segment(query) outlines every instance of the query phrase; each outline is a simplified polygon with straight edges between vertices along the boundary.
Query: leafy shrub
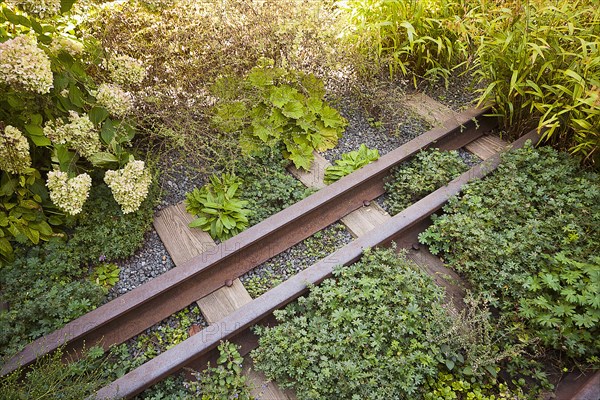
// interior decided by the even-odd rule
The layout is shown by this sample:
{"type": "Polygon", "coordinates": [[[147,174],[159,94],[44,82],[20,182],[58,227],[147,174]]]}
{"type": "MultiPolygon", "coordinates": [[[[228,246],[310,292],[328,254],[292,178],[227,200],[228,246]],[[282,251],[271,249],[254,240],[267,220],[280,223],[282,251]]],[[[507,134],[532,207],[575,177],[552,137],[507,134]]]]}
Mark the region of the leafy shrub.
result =
{"type": "Polygon", "coordinates": [[[572,356],[593,355],[597,353],[599,332],[597,293],[597,266],[593,266],[600,238],[600,177],[596,174],[581,171],[574,160],[547,147],[537,149],[527,146],[522,149],[504,155],[502,163],[496,173],[484,180],[473,182],[466,187],[461,197],[452,198],[444,208],[445,215],[434,219],[434,224],[420,236],[420,240],[430,246],[430,250],[436,254],[442,252],[449,265],[464,275],[476,289],[505,312],[522,317],[545,343],[572,356]]]}
{"type": "Polygon", "coordinates": [[[497,7],[481,13],[474,23],[484,28],[471,28],[475,31],[483,30],[476,56],[476,72],[486,87],[481,97],[481,102],[493,101],[495,110],[502,118],[505,126],[518,134],[535,126],[548,128],[543,131],[543,137],[591,161],[597,160],[600,155],[600,110],[598,106],[599,97],[600,55],[597,44],[600,37],[600,11],[595,1],[580,0],[572,2],[529,1],[520,7],[497,7]]]}
{"type": "MultiPolygon", "coordinates": [[[[125,107],[132,106],[131,96],[115,85],[103,92],[104,102],[96,96],[98,87],[90,71],[97,70],[105,55],[95,42],[78,38],[75,19],[69,19],[68,13],[73,1],[64,1],[33,8],[29,2],[2,2],[0,9],[0,52],[2,56],[0,80],[0,167],[3,185],[0,201],[4,206],[3,214],[10,214],[9,209],[13,209],[9,224],[2,223],[2,236],[0,240],[0,258],[11,259],[12,243],[37,244],[39,240],[46,240],[54,233],[59,233],[62,220],[56,218],[56,214],[79,214],[83,203],[88,196],[91,180],[88,171],[124,167],[132,157],[129,150],[131,141],[135,135],[133,121],[127,119],[125,107]],[[119,102],[119,116],[111,115],[111,106],[119,102]],[[5,206],[16,201],[19,212],[13,207],[5,206]],[[48,170],[48,177],[41,175],[48,170]]],[[[140,198],[146,195],[142,189],[140,198]]],[[[144,173],[143,162],[140,171],[144,173]]]]}
{"type": "Polygon", "coordinates": [[[252,353],[256,368],[262,371],[281,386],[294,388],[299,398],[323,399],[336,398],[422,398],[428,379],[436,379],[439,373],[453,369],[459,379],[466,375],[478,382],[463,350],[455,346],[451,340],[441,340],[453,321],[442,305],[444,293],[423,271],[390,249],[364,252],[362,260],[346,268],[337,268],[334,273],[335,279],[326,280],[320,286],[311,288],[310,295],[275,313],[279,324],[271,328],[258,326],[256,330],[260,337],[259,348],[252,353]]]}
{"type": "Polygon", "coordinates": [[[246,378],[242,373],[242,367],[243,359],[240,355],[238,346],[228,342],[222,342],[218,348],[220,356],[218,358],[216,367],[210,367],[210,362],[206,371],[194,374],[199,381],[190,383],[190,390],[192,393],[201,394],[203,399],[214,399],[225,400],[230,399],[251,400],[255,398],[251,395],[251,388],[246,382],[246,378]]]}
{"type": "Polygon", "coordinates": [[[30,341],[61,327],[72,320],[95,308],[102,300],[106,284],[118,279],[118,273],[106,271],[102,280],[98,270],[89,277],[89,268],[100,261],[124,258],[132,255],[143,243],[145,233],[152,223],[154,201],[158,193],[155,185],[150,195],[136,212],[124,215],[105,184],[92,186],[91,197],[84,206],[84,213],[69,235],[64,234],[32,247],[17,246],[13,261],[6,263],[0,275],[1,299],[9,303],[9,310],[0,312],[0,345],[7,354],[17,351],[20,347],[30,341]]]}
{"type": "Polygon", "coordinates": [[[240,197],[248,202],[248,209],[252,211],[248,218],[250,227],[303,199],[313,192],[308,189],[299,181],[286,171],[285,166],[289,165],[289,161],[283,159],[280,153],[270,151],[266,154],[252,158],[242,158],[237,164],[237,173],[243,180],[240,197]]]}
{"type": "Polygon", "coordinates": [[[374,161],[379,160],[379,153],[377,149],[368,149],[365,144],[361,144],[358,150],[343,154],[342,154],[341,159],[335,161],[335,165],[327,167],[325,170],[324,181],[326,184],[330,184],[374,161]]]}
{"type": "Polygon", "coordinates": [[[241,132],[240,145],[246,153],[260,152],[265,145],[274,148],[283,147],[283,154],[292,161],[297,168],[309,169],[313,159],[313,150],[322,151],[333,148],[342,134],[347,122],[337,111],[326,104],[323,100],[325,93],[323,83],[315,75],[274,67],[272,61],[265,60],[260,64],[253,68],[242,81],[232,76],[224,77],[218,80],[212,90],[219,100],[214,109],[213,123],[219,129],[227,133],[241,132]]]}
{"type": "Polygon", "coordinates": [[[53,235],[53,230],[48,222],[54,225],[61,224],[64,220],[55,216],[48,217],[44,212],[44,207],[52,207],[39,172],[33,168],[29,168],[19,176],[1,172],[0,176],[0,266],[3,259],[7,261],[13,259],[13,248],[11,240],[23,244],[29,243],[38,244],[40,240],[46,241],[53,235]]]}
{"type": "Polygon", "coordinates": [[[150,229],[153,219],[155,205],[159,195],[158,186],[155,181],[151,187],[148,197],[143,201],[138,210],[124,215],[120,206],[114,199],[109,188],[103,184],[93,186],[90,192],[90,197],[84,206],[82,214],[78,221],[71,239],[72,245],[85,250],[84,254],[86,262],[94,263],[100,260],[114,260],[129,257],[142,246],[146,232],[150,229]]]}
{"type": "Polygon", "coordinates": [[[436,149],[429,149],[420,152],[409,161],[393,169],[390,178],[385,184],[386,198],[385,203],[392,214],[396,214],[428,194],[447,184],[469,168],[456,151],[447,152],[436,149]]]}
{"type": "Polygon", "coordinates": [[[101,302],[103,295],[101,288],[91,281],[83,279],[86,269],[82,268],[85,257],[84,250],[56,237],[45,243],[35,246],[26,251],[21,248],[17,248],[15,260],[3,267],[0,281],[2,300],[9,303],[9,310],[0,312],[0,345],[3,355],[9,355],[17,351],[30,341],[61,327],[66,323],[95,308],[101,302]]]}
{"type": "Polygon", "coordinates": [[[551,257],[547,257],[548,261],[537,274],[527,278],[524,283],[529,292],[530,297],[519,299],[519,315],[529,320],[534,329],[545,332],[541,338],[544,344],[551,347],[560,349],[565,348],[569,353],[577,355],[587,355],[597,353],[600,346],[600,340],[598,334],[600,323],[600,257],[590,256],[589,262],[579,262],[569,258],[569,253],[561,252],[551,257]]]}
{"type": "Polygon", "coordinates": [[[210,233],[213,239],[225,240],[244,230],[248,225],[248,217],[251,211],[246,208],[248,201],[240,200],[238,191],[242,182],[240,178],[228,173],[224,173],[220,177],[215,175],[210,177],[210,183],[198,188],[187,194],[185,203],[187,212],[199,217],[188,225],[193,228],[199,228],[210,233]]]}

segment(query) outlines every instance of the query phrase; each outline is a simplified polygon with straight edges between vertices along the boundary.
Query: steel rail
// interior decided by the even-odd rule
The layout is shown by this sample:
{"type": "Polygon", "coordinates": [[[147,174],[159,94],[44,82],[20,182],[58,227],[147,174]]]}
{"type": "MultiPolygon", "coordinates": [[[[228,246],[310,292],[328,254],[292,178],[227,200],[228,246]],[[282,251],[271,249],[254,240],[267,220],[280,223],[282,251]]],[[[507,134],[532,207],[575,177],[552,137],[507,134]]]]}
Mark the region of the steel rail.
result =
{"type": "MultiPolygon", "coordinates": [[[[315,286],[331,276],[335,266],[342,265],[347,266],[359,260],[364,249],[388,244],[441,208],[451,197],[459,193],[464,185],[474,180],[482,178],[497,168],[500,163],[500,153],[496,155],[469,170],[445,186],[435,191],[391,218],[388,222],[353,241],[327,257],[290,278],[256,299],[238,309],[221,320],[151,360],[101,389],[96,394],[96,399],[130,398],[140,393],[151,385],[193,363],[199,358],[216,348],[221,340],[228,340],[244,331],[249,327],[258,323],[274,311],[283,307],[306,292],[309,284],[315,286]]],[[[521,148],[528,139],[538,143],[539,135],[535,130],[510,144],[512,148],[521,148]]]]}
{"type": "Polygon", "coordinates": [[[226,280],[237,278],[263,262],[338,220],[384,192],[383,181],[391,169],[421,150],[432,146],[447,150],[460,148],[497,126],[497,118],[485,116],[489,109],[473,108],[459,114],[439,127],[432,129],[380,158],[376,161],[226,241],[206,252],[96,309],[67,324],[62,328],[32,342],[2,367],[0,374],[5,375],[20,367],[29,365],[38,357],[64,346],[67,353],[76,354],[81,348],[100,345],[106,349],[112,345],[122,343],[199,299],[224,286],[226,280]]]}

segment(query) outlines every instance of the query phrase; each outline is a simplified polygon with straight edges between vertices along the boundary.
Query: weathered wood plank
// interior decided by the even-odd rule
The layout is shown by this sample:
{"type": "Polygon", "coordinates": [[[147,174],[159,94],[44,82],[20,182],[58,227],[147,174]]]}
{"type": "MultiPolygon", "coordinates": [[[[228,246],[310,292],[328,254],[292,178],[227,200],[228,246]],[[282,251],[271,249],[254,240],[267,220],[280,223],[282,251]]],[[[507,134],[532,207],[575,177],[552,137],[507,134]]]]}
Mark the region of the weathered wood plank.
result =
{"type": "Polygon", "coordinates": [[[382,224],[391,218],[389,214],[376,203],[372,202],[368,206],[362,207],[345,216],[341,220],[346,226],[354,237],[358,237],[362,236],[371,230],[382,224]]]}
{"type": "Polygon", "coordinates": [[[224,286],[218,290],[208,295],[197,301],[197,303],[207,323],[212,324],[220,320],[242,306],[252,301],[251,297],[239,279],[235,279],[230,287],[224,286]]]}
{"type": "Polygon", "coordinates": [[[196,256],[216,246],[209,234],[199,229],[193,229],[188,227],[189,223],[194,220],[194,217],[185,211],[185,207],[183,203],[178,204],[168,207],[158,212],[154,220],[154,227],[156,230],[176,266],[179,266],[196,256]]]}
{"type": "Polygon", "coordinates": [[[509,144],[503,140],[496,136],[492,135],[485,135],[466,145],[465,148],[470,152],[477,156],[483,160],[486,160],[491,157],[496,153],[505,149],[509,144]]]}
{"type": "Polygon", "coordinates": [[[265,400],[296,400],[297,398],[292,390],[282,390],[273,382],[269,381],[263,373],[252,369],[253,364],[250,357],[246,357],[243,364],[243,372],[247,378],[247,382],[252,388],[251,393],[253,398],[265,400]]]}
{"type": "Polygon", "coordinates": [[[419,246],[418,250],[412,249],[407,253],[407,258],[412,261],[431,276],[437,285],[445,288],[446,300],[453,303],[456,309],[460,310],[464,308],[464,302],[466,283],[456,272],[449,268],[436,256],[430,253],[426,246],[419,246]]]}
{"type": "Polygon", "coordinates": [[[325,187],[324,178],[325,168],[331,165],[325,158],[316,152],[313,152],[314,160],[309,171],[300,170],[292,166],[288,169],[291,174],[303,183],[306,187],[317,189],[321,189],[325,187]]]}
{"type": "Polygon", "coordinates": [[[439,125],[451,118],[455,117],[459,113],[457,113],[448,107],[423,93],[414,93],[406,96],[403,105],[431,124],[435,126],[439,125]]]}

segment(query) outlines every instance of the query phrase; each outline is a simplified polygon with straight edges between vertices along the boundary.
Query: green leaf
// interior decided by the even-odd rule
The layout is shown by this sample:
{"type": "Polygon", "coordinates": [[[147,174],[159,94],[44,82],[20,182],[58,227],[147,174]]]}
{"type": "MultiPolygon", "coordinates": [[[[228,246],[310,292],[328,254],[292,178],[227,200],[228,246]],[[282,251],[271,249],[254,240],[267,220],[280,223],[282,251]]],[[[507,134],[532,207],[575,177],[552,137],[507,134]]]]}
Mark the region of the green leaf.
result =
{"type": "Polygon", "coordinates": [[[283,86],[274,87],[271,92],[270,100],[276,107],[280,108],[284,107],[284,105],[293,100],[295,95],[299,92],[287,85],[283,86]]]}
{"type": "Polygon", "coordinates": [[[334,109],[328,106],[324,106],[320,112],[321,118],[323,122],[326,127],[337,128],[345,125],[346,123],[345,119],[334,109]]]}
{"type": "Polygon", "coordinates": [[[2,237],[0,237],[0,254],[1,254],[6,257],[12,255],[13,253],[13,249],[11,243],[6,238],[2,237]]]}
{"type": "Polygon", "coordinates": [[[99,152],[94,154],[90,157],[88,159],[94,166],[102,168],[117,168],[119,165],[119,159],[114,155],[110,153],[106,152],[99,152]]]}
{"type": "Polygon", "coordinates": [[[34,143],[35,145],[40,147],[47,146],[51,146],[51,141],[46,137],[44,135],[42,127],[37,125],[30,124],[25,126],[25,130],[30,134],[30,138],[34,143]]]}
{"type": "MultiPolygon", "coordinates": [[[[109,116],[109,113],[104,107],[96,106],[90,110],[89,115],[90,120],[96,125],[98,125],[102,122],[109,116]]],[[[109,140],[107,143],[111,142],[109,140]]]]}
{"type": "Polygon", "coordinates": [[[106,119],[102,126],[100,135],[103,141],[106,145],[110,144],[114,138],[116,134],[116,130],[115,123],[110,119],[106,119]]]}
{"type": "Polygon", "coordinates": [[[60,8],[61,13],[65,13],[71,10],[76,0],[61,0],[60,2],[61,6],[61,10],[60,8]]]}
{"type": "Polygon", "coordinates": [[[301,102],[297,100],[293,100],[286,103],[282,110],[283,115],[290,118],[298,119],[302,117],[304,113],[304,111],[303,106],[301,102]]]}

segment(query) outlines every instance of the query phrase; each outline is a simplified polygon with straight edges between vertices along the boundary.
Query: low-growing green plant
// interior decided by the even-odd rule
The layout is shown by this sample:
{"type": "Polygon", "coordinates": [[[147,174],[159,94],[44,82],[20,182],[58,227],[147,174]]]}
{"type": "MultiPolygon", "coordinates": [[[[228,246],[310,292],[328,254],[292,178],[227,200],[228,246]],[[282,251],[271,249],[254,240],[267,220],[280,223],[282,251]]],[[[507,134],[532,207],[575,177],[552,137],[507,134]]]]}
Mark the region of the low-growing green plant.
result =
{"type": "Polygon", "coordinates": [[[393,169],[390,177],[385,184],[386,198],[385,203],[392,214],[396,214],[431,192],[446,184],[467,170],[467,166],[456,151],[441,151],[437,149],[428,149],[417,154],[409,161],[393,169]]]}
{"type": "Polygon", "coordinates": [[[248,292],[252,298],[257,298],[282,282],[281,278],[278,277],[269,271],[268,271],[260,275],[256,275],[249,278],[243,282],[245,288],[248,292]]]}
{"type": "Polygon", "coordinates": [[[376,149],[368,149],[365,144],[361,144],[358,150],[353,151],[341,155],[341,159],[335,161],[335,165],[329,166],[325,169],[324,181],[326,184],[330,184],[374,161],[379,160],[379,151],[376,149]]]}
{"type": "Polygon", "coordinates": [[[0,345],[2,355],[9,355],[18,351],[27,343],[62,326],[99,305],[103,297],[103,290],[84,276],[88,269],[82,266],[86,257],[84,250],[60,238],[54,238],[49,241],[32,247],[28,250],[18,247],[15,252],[15,259],[3,267],[0,277],[1,300],[9,303],[9,309],[0,311],[0,345]]]}
{"type": "Polygon", "coordinates": [[[247,208],[253,212],[248,217],[250,227],[303,199],[312,193],[312,189],[307,189],[302,183],[286,171],[285,167],[289,164],[289,160],[284,160],[281,154],[270,150],[267,154],[251,158],[243,158],[237,162],[236,173],[243,180],[240,197],[248,202],[247,208]]]}
{"type": "Polygon", "coordinates": [[[424,272],[392,249],[366,251],[360,261],[348,267],[337,267],[334,272],[334,279],[325,280],[319,287],[312,287],[309,295],[275,313],[279,324],[273,327],[255,327],[260,337],[259,348],[252,353],[256,368],[283,387],[294,388],[299,398],[323,399],[338,398],[422,398],[427,391],[426,386],[428,379],[437,379],[438,374],[453,370],[458,378],[476,382],[496,381],[487,374],[485,368],[475,371],[466,354],[453,340],[441,340],[453,322],[443,305],[444,292],[424,272]]]}
{"type": "Polygon", "coordinates": [[[209,183],[187,194],[185,203],[187,212],[199,217],[188,225],[193,228],[200,228],[210,234],[213,239],[225,240],[244,230],[249,224],[248,216],[252,213],[247,208],[248,202],[240,199],[239,189],[242,182],[240,178],[232,174],[224,173],[220,176],[212,175],[209,183]]]}
{"type": "Polygon", "coordinates": [[[525,280],[524,284],[530,293],[530,297],[520,299],[518,314],[529,320],[534,329],[538,329],[544,333],[541,337],[544,344],[553,348],[564,349],[571,354],[581,356],[594,356],[600,347],[600,338],[597,333],[600,325],[600,256],[591,256],[589,262],[579,262],[570,258],[568,252],[560,252],[552,257],[547,256],[548,260],[537,274],[529,277],[525,280]]]}
{"type": "Polygon", "coordinates": [[[600,236],[600,176],[581,170],[575,160],[546,147],[535,149],[529,145],[504,155],[502,163],[495,174],[483,180],[473,182],[464,189],[462,196],[452,198],[444,208],[445,214],[434,219],[434,224],[420,236],[420,241],[428,245],[434,254],[442,253],[449,265],[465,276],[479,293],[504,312],[514,316],[533,335],[541,338],[542,342],[570,356],[583,358],[597,355],[600,332],[596,258],[600,236]]]}
{"type": "Polygon", "coordinates": [[[201,394],[203,400],[227,400],[231,399],[248,400],[253,400],[254,398],[251,394],[251,386],[247,384],[247,380],[242,371],[243,358],[239,355],[239,346],[228,342],[221,342],[218,348],[219,352],[219,356],[216,367],[211,367],[209,362],[207,371],[194,373],[199,382],[193,382],[189,385],[191,393],[201,394]]]}
{"type": "Polygon", "coordinates": [[[108,290],[114,286],[119,280],[120,275],[120,268],[116,264],[112,263],[102,263],[94,268],[91,278],[98,286],[102,287],[105,293],[108,293],[108,290]]]}
{"type": "Polygon", "coordinates": [[[50,398],[59,398],[69,400],[83,399],[93,395],[101,386],[107,382],[103,377],[102,370],[103,364],[100,359],[104,350],[97,348],[91,348],[79,361],[66,363],[62,358],[66,355],[63,349],[59,349],[38,359],[26,372],[20,369],[0,379],[0,398],[7,400],[38,400],[50,398]]]}
{"type": "Polygon", "coordinates": [[[218,129],[228,133],[241,133],[240,144],[243,150],[248,154],[259,152],[266,146],[276,149],[281,149],[285,157],[290,159],[297,168],[309,169],[312,163],[314,150],[321,151],[333,148],[342,134],[347,122],[339,113],[324,102],[325,92],[323,82],[313,75],[291,70],[275,67],[272,61],[265,60],[251,70],[243,80],[231,76],[223,77],[216,82],[212,90],[219,100],[214,109],[213,122],[218,129]]]}
{"type": "Polygon", "coordinates": [[[94,185],[90,191],[90,196],[83,208],[82,214],[78,221],[71,238],[72,245],[84,249],[84,261],[94,264],[99,261],[121,259],[133,255],[135,251],[141,247],[144,241],[146,232],[151,228],[154,214],[154,207],[159,197],[159,188],[155,180],[150,187],[149,194],[136,211],[124,214],[120,206],[114,199],[109,188],[104,184],[94,185]]]}

